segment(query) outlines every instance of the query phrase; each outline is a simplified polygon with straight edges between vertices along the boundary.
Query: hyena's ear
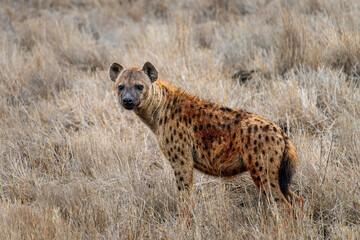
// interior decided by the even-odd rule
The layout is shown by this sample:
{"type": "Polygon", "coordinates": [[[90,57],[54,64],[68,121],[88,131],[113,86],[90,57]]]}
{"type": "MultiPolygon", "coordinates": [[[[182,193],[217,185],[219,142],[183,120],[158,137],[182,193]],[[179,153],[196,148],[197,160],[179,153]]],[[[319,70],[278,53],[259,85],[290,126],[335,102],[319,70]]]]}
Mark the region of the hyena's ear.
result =
{"type": "Polygon", "coordinates": [[[149,62],[146,62],[143,67],[142,70],[149,78],[152,83],[155,82],[158,78],[158,73],[154,66],[149,62]]]}
{"type": "Polygon", "coordinates": [[[124,67],[119,64],[115,62],[113,63],[112,64],[109,69],[109,74],[111,81],[114,81],[115,82],[117,78],[123,69],[123,68],[124,67]]]}

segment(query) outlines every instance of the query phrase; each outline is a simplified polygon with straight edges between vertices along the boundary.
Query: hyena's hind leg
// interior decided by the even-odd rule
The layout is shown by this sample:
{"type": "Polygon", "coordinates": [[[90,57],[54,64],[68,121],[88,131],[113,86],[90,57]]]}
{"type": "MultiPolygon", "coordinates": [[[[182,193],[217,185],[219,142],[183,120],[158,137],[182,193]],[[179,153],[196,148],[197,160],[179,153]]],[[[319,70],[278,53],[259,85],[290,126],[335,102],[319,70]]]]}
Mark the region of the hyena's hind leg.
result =
{"type": "Polygon", "coordinates": [[[274,200],[279,207],[288,210],[291,208],[291,205],[285,197],[281,191],[279,183],[275,179],[275,177],[265,175],[265,174],[260,175],[254,171],[251,171],[251,176],[254,181],[256,185],[264,196],[274,200]]]}
{"type": "Polygon", "coordinates": [[[288,193],[287,194],[289,202],[291,203],[295,202],[297,205],[298,203],[301,209],[301,211],[303,211],[304,201],[304,199],[295,194],[292,190],[288,189],[288,193]]]}
{"type": "MultiPolygon", "coordinates": [[[[270,197],[270,199],[275,201],[279,207],[287,209],[291,209],[291,206],[287,199],[282,192],[280,185],[279,178],[279,173],[278,169],[268,164],[260,158],[252,162],[250,169],[250,174],[254,182],[261,192],[261,193],[267,197],[270,197]]],[[[273,163],[275,162],[273,158],[271,158],[270,162],[273,163]]]]}

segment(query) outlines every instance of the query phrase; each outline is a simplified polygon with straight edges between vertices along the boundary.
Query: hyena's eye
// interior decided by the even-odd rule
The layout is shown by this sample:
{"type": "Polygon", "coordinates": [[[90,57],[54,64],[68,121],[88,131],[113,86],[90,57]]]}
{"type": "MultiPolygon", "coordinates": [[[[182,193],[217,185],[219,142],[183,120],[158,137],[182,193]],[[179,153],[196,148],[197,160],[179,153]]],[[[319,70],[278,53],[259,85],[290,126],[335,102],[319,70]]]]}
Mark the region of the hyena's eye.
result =
{"type": "Polygon", "coordinates": [[[118,88],[119,91],[122,91],[124,89],[124,85],[119,85],[118,88]]]}
{"type": "Polygon", "coordinates": [[[143,91],[143,85],[136,85],[136,88],[141,91],[142,89],[143,91]]]}

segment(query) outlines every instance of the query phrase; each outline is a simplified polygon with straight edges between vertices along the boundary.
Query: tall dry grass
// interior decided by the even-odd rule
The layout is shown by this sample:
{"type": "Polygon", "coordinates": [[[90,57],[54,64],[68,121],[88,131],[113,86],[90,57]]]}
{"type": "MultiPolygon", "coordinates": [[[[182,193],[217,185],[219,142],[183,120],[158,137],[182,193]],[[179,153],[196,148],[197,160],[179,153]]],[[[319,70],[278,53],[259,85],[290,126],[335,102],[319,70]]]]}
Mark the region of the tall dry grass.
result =
{"type": "Polygon", "coordinates": [[[48,1],[38,0],[28,1],[21,0],[0,2],[0,239],[279,239],[360,239],[360,38],[359,29],[360,2],[348,0],[264,1],[205,0],[176,2],[168,0],[135,1],[91,0],[48,1]],[[177,225],[176,191],[171,168],[160,152],[152,134],[132,113],[123,110],[117,106],[112,87],[107,75],[107,68],[114,59],[126,66],[140,65],[147,61],[154,63],[163,78],[191,93],[230,107],[243,108],[261,115],[280,125],[289,135],[297,150],[300,162],[291,188],[305,200],[304,217],[288,221],[263,199],[259,199],[258,191],[247,174],[228,180],[213,178],[195,173],[195,191],[196,205],[194,210],[195,228],[188,231],[177,225]],[[236,72],[246,72],[254,70],[252,78],[245,82],[232,78],[236,72]]]}

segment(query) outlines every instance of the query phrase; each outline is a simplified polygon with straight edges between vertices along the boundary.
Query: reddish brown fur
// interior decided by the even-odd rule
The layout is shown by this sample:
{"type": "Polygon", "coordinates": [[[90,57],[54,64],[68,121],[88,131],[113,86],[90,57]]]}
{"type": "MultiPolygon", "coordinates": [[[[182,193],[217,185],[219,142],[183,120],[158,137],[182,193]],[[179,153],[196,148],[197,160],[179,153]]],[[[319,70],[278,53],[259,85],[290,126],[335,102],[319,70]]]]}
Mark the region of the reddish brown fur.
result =
{"type": "MultiPolygon", "coordinates": [[[[304,201],[287,188],[295,169],[297,161],[295,150],[285,133],[275,124],[255,114],[240,110],[227,108],[190,95],[166,82],[158,80],[153,83],[148,81],[146,88],[148,92],[144,93],[139,106],[133,110],[152,130],[156,136],[160,147],[164,154],[169,160],[174,170],[177,186],[180,192],[184,189],[190,190],[193,182],[193,168],[207,174],[215,176],[228,177],[234,176],[242,172],[249,171],[255,183],[265,195],[271,194],[275,200],[289,206],[289,197],[301,201],[304,201]]],[[[137,70],[140,74],[131,74],[137,78],[129,77],[126,69],[118,79],[116,85],[129,83],[135,81],[145,82],[146,76],[140,68],[131,68],[137,70]]]]}

